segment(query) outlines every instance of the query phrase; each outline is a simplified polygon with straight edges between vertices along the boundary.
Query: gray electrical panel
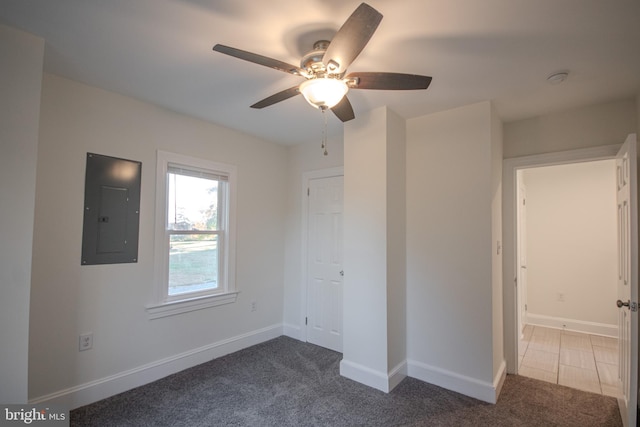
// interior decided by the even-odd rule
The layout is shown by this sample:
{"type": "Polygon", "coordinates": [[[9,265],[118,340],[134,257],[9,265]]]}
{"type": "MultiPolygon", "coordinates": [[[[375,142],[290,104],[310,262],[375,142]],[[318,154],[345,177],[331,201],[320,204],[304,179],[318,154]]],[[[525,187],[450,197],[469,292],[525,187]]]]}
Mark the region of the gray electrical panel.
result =
{"type": "Polygon", "coordinates": [[[84,218],[81,265],[131,263],[137,262],[141,179],[141,162],[116,158],[87,152],[86,164],[84,218]]]}

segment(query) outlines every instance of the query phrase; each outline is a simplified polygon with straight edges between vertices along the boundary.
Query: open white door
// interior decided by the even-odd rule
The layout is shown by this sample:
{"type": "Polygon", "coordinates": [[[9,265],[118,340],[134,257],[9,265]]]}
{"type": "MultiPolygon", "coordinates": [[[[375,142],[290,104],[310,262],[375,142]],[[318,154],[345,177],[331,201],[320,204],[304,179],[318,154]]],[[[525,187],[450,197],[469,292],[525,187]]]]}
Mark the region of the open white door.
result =
{"type": "Polygon", "coordinates": [[[335,176],[326,178],[310,179],[309,184],[308,230],[307,305],[307,341],[342,353],[342,298],[343,289],[342,252],[343,239],[342,235],[343,213],[343,176],[335,176]]]}
{"type": "Polygon", "coordinates": [[[619,344],[619,379],[622,395],[618,400],[622,419],[625,426],[636,426],[637,405],[638,341],[638,241],[637,214],[637,178],[636,137],[633,133],[627,139],[616,156],[618,235],[618,252],[619,256],[618,285],[619,328],[618,332],[619,344]]]}

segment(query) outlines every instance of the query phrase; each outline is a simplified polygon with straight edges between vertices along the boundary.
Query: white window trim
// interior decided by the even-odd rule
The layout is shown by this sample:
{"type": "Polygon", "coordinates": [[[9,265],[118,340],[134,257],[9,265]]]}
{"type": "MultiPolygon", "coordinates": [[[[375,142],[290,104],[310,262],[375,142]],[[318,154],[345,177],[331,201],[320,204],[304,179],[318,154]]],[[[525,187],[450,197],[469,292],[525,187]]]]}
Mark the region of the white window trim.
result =
{"type": "Polygon", "coordinates": [[[236,288],[235,272],[236,210],[236,180],[237,170],[236,166],[158,150],[157,154],[156,181],[156,201],[154,263],[154,289],[153,302],[145,308],[150,320],[235,302],[239,292],[236,288]],[[169,252],[167,246],[166,230],[167,218],[167,171],[169,163],[216,172],[228,176],[228,215],[226,215],[226,236],[222,238],[225,242],[223,250],[219,255],[223,259],[222,266],[221,288],[211,292],[168,296],[168,264],[169,252]]]}

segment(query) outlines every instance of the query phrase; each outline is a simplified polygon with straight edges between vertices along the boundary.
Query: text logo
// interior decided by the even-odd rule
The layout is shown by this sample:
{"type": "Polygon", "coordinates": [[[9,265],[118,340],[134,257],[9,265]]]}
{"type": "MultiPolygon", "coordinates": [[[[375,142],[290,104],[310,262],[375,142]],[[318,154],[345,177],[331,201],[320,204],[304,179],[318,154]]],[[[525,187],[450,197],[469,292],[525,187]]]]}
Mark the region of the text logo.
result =
{"type": "Polygon", "coordinates": [[[47,405],[48,406],[32,405],[1,405],[0,420],[0,426],[13,426],[24,425],[47,426],[69,426],[69,411],[57,406],[47,405]]]}

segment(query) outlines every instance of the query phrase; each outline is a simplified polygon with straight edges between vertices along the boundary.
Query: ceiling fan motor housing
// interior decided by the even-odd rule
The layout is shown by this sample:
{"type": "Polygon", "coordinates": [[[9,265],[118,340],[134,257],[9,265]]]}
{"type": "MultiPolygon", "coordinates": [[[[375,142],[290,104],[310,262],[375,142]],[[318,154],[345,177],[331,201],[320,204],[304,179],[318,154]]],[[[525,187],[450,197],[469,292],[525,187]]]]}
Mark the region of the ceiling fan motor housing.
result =
{"type": "Polygon", "coordinates": [[[314,43],[313,49],[303,56],[300,63],[300,67],[308,71],[310,75],[321,76],[325,76],[327,70],[322,60],[330,42],[326,40],[321,40],[314,43]]]}

